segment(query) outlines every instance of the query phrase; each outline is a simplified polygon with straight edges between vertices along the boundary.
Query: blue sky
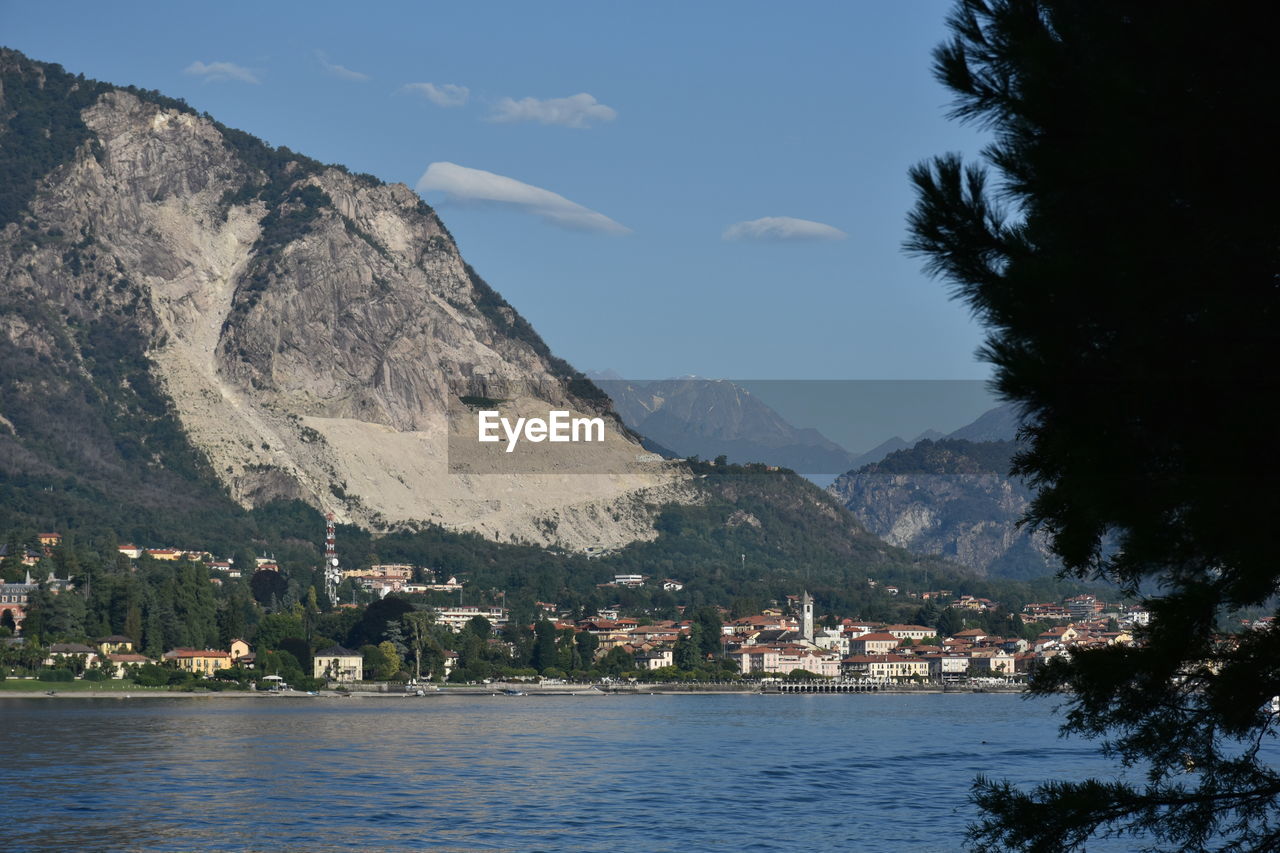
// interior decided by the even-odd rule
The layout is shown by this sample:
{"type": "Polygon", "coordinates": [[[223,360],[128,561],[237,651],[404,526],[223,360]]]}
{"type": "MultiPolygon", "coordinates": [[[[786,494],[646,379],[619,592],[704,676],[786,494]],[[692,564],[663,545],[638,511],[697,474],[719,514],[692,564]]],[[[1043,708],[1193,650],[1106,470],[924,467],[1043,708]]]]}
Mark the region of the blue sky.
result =
{"type": "Polygon", "coordinates": [[[584,370],[611,368],[634,379],[683,375],[763,379],[982,379],[989,371],[972,357],[982,331],[900,248],[911,201],[906,170],[922,158],[947,151],[976,155],[983,141],[975,131],[944,119],[949,95],[931,77],[929,51],[944,37],[947,2],[451,3],[320,4],[20,3],[0,2],[0,42],[90,77],[162,90],[270,142],[411,186],[422,185],[473,266],[529,318],[556,352],[584,370]]]}

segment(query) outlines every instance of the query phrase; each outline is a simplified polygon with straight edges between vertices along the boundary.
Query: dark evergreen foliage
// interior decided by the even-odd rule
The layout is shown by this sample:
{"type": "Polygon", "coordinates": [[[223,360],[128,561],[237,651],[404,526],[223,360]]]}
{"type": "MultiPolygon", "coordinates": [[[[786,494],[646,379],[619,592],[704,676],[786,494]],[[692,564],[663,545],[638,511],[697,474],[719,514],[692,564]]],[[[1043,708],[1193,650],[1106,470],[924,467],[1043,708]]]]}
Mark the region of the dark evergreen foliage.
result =
{"type": "Polygon", "coordinates": [[[959,439],[941,439],[937,441],[923,439],[910,448],[893,452],[880,461],[866,466],[861,471],[883,474],[995,474],[1002,477],[1009,476],[1017,444],[1011,441],[975,442],[959,439]]]}
{"type": "Polygon", "coordinates": [[[65,72],[60,65],[32,62],[15,51],[0,47],[0,227],[18,220],[35,192],[40,179],[70,159],[78,147],[91,136],[81,117],[81,111],[112,87],[65,72]]]}
{"type": "Polygon", "coordinates": [[[936,51],[937,75],[956,93],[955,115],[993,129],[996,141],[984,152],[1000,183],[990,187],[986,170],[947,155],[911,171],[918,194],[910,244],[991,330],[981,354],[996,366],[996,387],[1027,414],[1026,445],[1014,468],[1038,489],[1029,520],[1048,533],[1069,571],[1147,593],[1155,620],[1136,648],[1108,648],[1055,659],[1033,682],[1037,693],[1070,690],[1067,730],[1105,739],[1108,753],[1136,769],[1127,781],[1059,780],[1030,791],[983,779],[975,791],[985,815],[971,833],[980,849],[1074,850],[1096,834],[1133,833],[1134,845],[1183,850],[1273,850],[1280,847],[1280,776],[1256,751],[1275,734],[1276,716],[1263,705],[1280,691],[1280,632],[1272,628],[1225,640],[1218,634],[1231,610],[1264,605],[1273,611],[1279,575],[1271,526],[1280,511],[1270,407],[1277,393],[1280,239],[1274,204],[1280,182],[1273,164],[1280,121],[1280,89],[1275,84],[1275,14],[1267,4],[1144,3],[1133,0],[961,0],[950,20],[954,38],[936,51]]]}

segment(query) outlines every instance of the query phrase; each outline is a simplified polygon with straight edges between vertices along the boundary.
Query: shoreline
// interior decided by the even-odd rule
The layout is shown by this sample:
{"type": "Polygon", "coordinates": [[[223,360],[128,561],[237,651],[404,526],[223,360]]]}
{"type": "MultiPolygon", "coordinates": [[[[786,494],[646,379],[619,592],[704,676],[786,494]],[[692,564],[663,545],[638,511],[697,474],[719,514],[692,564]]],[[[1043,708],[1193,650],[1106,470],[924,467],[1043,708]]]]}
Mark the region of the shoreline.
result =
{"type": "Polygon", "coordinates": [[[314,694],[302,691],[179,691],[138,689],[134,690],[40,690],[0,691],[0,699],[95,699],[140,700],[174,698],[184,699],[297,700],[311,699],[330,700],[348,699],[407,700],[447,697],[492,697],[515,698],[568,696],[591,697],[666,695],[736,695],[740,696],[831,695],[986,694],[995,693],[1021,694],[1027,690],[1024,685],[945,686],[941,685],[878,685],[872,690],[840,690],[817,684],[816,689],[764,690],[758,687],[702,686],[657,683],[624,687],[604,687],[576,685],[558,685],[546,687],[523,685],[468,686],[453,688],[424,689],[421,695],[415,692],[382,690],[353,690],[347,693],[325,690],[314,694]]]}

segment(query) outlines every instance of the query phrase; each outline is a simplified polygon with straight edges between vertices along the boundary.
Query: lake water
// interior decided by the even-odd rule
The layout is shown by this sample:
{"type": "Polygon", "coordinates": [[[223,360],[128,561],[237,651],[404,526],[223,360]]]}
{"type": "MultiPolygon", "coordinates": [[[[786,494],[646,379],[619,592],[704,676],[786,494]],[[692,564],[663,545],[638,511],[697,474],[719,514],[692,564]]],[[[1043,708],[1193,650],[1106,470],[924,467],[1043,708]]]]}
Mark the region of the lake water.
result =
{"type": "Polygon", "coordinates": [[[966,795],[978,772],[1022,782],[1108,773],[1091,742],[1059,740],[1053,703],[1010,695],[953,695],[742,695],[451,697],[364,699],[0,699],[8,752],[0,768],[0,809],[10,850],[176,850],[705,851],[956,851],[972,813],[966,795]]]}

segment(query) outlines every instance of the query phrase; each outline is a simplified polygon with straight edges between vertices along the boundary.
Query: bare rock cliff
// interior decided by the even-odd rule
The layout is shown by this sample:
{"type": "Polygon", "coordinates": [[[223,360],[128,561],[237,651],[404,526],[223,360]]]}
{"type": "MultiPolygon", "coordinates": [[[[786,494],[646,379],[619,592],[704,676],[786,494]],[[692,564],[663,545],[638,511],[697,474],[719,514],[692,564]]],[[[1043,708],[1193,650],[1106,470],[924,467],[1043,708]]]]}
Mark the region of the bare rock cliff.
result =
{"type": "MultiPolygon", "coordinates": [[[[56,372],[89,375],[108,399],[117,396],[111,382],[134,388],[149,377],[106,377],[91,345],[94,332],[135,339],[159,398],[235,500],[247,506],[277,497],[298,497],[350,521],[377,528],[424,520],[480,532],[492,538],[569,546],[617,545],[654,536],[651,505],[693,495],[685,468],[652,460],[617,422],[604,395],[551,353],[524,320],[465,264],[443,223],[412,191],[272,148],[171,102],[95,83],[102,89],[78,113],[83,126],[72,154],[41,178],[24,209],[0,231],[0,285],[6,300],[0,330],[8,346],[56,372]],[[458,475],[448,469],[449,408],[464,396],[509,400],[527,410],[562,408],[610,419],[608,448],[595,474],[529,473],[458,475]]],[[[22,109],[11,88],[6,107],[10,120],[22,109]]]]}
{"type": "Polygon", "coordinates": [[[961,440],[922,441],[912,448],[897,451],[880,461],[843,474],[829,489],[869,530],[891,544],[918,553],[944,557],[987,575],[1024,578],[1040,577],[1057,569],[1044,538],[1019,525],[1030,504],[1031,492],[1022,482],[1008,475],[1015,442],[972,442],[961,440]]]}

